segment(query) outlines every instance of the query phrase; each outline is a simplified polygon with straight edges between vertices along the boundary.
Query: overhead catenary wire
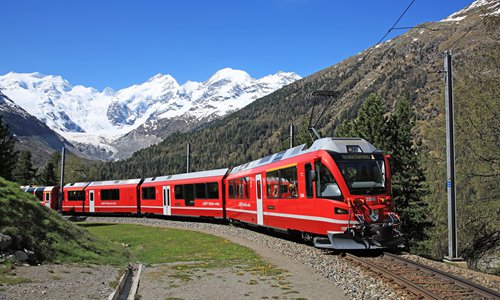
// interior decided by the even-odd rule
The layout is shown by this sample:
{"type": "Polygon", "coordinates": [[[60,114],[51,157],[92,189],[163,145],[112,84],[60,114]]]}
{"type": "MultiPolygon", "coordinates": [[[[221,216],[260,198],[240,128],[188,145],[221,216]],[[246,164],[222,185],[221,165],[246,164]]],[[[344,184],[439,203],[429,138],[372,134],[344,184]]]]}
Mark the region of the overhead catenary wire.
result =
{"type": "Polygon", "coordinates": [[[484,16],[477,21],[471,26],[467,29],[465,33],[453,43],[448,47],[449,51],[452,51],[454,46],[459,42],[475,27],[482,21],[483,21],[488,14],[485,14],[484,16]]]}
{"type": "Polygon", "coordinates": [[[375,46],[376,46],[382,42],[387,36],[391,31],[395,29],[395,27],[397,24],[402,18],[413,4],[415,1],[416,0],[412,0],[410,3],[403,12],[398,18],[388,31],[385,34],[376,44],[375,46]]]}

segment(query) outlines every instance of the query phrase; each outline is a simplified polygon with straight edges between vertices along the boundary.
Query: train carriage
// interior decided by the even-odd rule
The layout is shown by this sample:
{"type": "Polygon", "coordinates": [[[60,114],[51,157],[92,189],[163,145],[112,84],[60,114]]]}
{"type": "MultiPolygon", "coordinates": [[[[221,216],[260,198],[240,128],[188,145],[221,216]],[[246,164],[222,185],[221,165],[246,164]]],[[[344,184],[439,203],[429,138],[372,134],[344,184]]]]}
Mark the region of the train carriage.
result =
{"type": "Polygon", "coordinates": [[[201,217],[224,218],[223,179],[229,169],[222,169],[173,175],[148,178],[145,179],[141,186],[141,212],[169,216],[182,216],[201,217]]]}
{"type": "Polygon", "coordinates": [[[44,206],[57,210],[58,208],[59,198],[58,200],[59,194],[59,187],[57,186],[48,186],[43,189],[41,204],[44,206]]]}
{"type": "Polygon", "coordinates": [[[127,179],[125,180],[95,181],[90,183],[85,189],[85,195],[84,212],[97,213],[127,213],[136,214],[140,213],[140,186],[142,182],[142,179],[127,179]]]}
{"type": "Polygon", "coordinates": [[[57,210],[58,208],[58,204],[59,186],[22,186],[21,189],[25,192],[34,195],[36,199],[40,202],[41,205],[47,207],[57,210]]]}
{"type": "Polygon", "coordinates": [[[399,219],[396,214],[392,213],[394,205],[390,197],[390,178],[388,158],[372,145],[362,139],[323,138],[315,141],[309,149],[302,145],[234,168],[225,180],[227,201],[226,208],[228,219],[299,233],[307,240],[314,239],[315,246],[323,248],[350,249],[383,248],[399,244],[402,240],[396,229],[399,219]]]}
{"type": "Polygon", "coordinates": [[[83,213],[85,210],[85,189],[91,182],[80,182],[78,183],[69,183],[64,186],[63,191],[62,212],[76,212],[83,213]]]}

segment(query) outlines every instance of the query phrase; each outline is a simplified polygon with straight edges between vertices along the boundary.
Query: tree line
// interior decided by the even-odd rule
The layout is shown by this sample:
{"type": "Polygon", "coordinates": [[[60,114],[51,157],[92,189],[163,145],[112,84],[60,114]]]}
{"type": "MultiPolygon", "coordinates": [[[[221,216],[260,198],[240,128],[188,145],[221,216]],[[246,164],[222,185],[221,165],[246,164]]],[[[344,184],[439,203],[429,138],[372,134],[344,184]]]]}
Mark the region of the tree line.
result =
{"type": "Polygon", "coordinates": [[[58,152],[54,152],[44,166],[39,169],[34,166],[32,160],[32,154],[28,149],[20,152],[15,149],[15,138],[10,134],[8,124],[3,123],[2,117],[0,115],[0,176],[7,180],[16,182],[21,185],[42,185],[49,186],[56,185],[59,181],[56,171],[59,165],[60,155],[58,152]]]}

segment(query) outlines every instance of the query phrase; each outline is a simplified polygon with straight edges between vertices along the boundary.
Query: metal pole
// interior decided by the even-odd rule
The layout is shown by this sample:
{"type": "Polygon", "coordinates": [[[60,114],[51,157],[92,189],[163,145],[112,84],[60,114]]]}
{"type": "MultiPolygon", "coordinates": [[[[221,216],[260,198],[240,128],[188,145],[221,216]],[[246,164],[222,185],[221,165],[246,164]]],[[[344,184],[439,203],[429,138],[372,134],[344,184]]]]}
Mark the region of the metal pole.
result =
{"type": "Polygon", "coordinates": [[[190,160],[191,150],[190,143],[188,143],[187,146],[187,154],[186,169],[186,173],[189,173],[190,171],[190,160]]]}
{"type": "Polygon", "coordinates": [[[455,175],[455,160],[454,113],[453,92],[452,69],[452,59],[450,51],[446,51],[444,63],[445,65],[445,78],[446,86],[445,90],[446,124],[446,138],[447,160],[447,183],[448,205],[448,255],[445,259],[452,260],[460,260],[457,255],[457,237],[456,214],[456,198],[455,175]]]}
{"type": "Polygon", "coordinates": [[[294,126],[292,123],[290,126],[290,148],[293,148],[294,142],[294,126]]]}
{"type": "Polygon", "coordinates": [[[58,203],[58,211],[61,211],[62,207],[63,196],[64,178],[64,173],[65,155],[65,149],[63,146],[61,156],[61,162],[60,185],[60,189],[58,203]]]}

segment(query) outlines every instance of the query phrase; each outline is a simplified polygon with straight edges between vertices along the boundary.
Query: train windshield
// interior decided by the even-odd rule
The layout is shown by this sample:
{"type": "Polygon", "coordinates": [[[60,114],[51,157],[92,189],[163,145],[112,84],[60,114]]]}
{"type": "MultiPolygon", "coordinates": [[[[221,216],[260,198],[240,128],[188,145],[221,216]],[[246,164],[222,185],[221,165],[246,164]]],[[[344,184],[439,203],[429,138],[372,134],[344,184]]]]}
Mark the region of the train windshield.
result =
{"type": "Polygon", "coordinates": [[[372,195],[381,194],[386,192],[385,171],[385,166],[382,154],[368,154],[354,153],[352,154],[333,154],[332,156],[336,162],[349,189],[351,194],[360,195],[372,195]]]}

